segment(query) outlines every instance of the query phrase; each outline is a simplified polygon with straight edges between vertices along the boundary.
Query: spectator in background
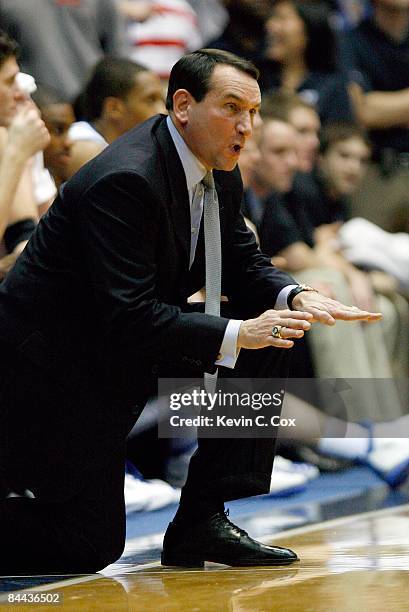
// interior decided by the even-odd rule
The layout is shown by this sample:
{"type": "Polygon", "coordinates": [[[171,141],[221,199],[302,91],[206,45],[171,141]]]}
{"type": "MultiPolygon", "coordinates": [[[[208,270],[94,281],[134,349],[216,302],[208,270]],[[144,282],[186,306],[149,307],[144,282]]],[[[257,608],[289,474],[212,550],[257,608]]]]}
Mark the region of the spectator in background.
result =
{"type": "Polygon", "coordinates": [[[228,16],[223,0],[187,0],[197,14],[198,24],[204,46],[207,46],[209,41],[213,40],[221,34],[228,20],[228,16]]]}
{"type": "Polygon", "coordinates": [[[94,157],[117,138],[130,129],[157,113],[165,112],[165,108],[159,76],[137,63],[127,59],[107,57],[98,62],[84,90],[79,99],[78,111],[83,119],[73,124],[70,129],[69,135],[73,143],[68,171],[69,176],[76,172],[82,165],[94,157]]]}
{"type": "Polygon", "coordinates": [[[39,85],[37,90],[33,95],[33,100],[41,112],[42,117],[50,134],[50,142],[48,146],[44,151],[44,162],[46,167],[51,173],[57,188],[68,178],[68,170],[71,159],[71,154],[72,142],[69,137],[69,130],[75,119],[72,106],[61,96],[54,90],[39,85]]]}
{"type": "Polygon", "coordinates": [[[317,201],[315,218],[314,223],[316,227],[321,225],[339,222],[345,222],[349,216],[348,198],[354,193],[362,181],[366,171],[371,152],[371,146],[365,133],[361,128],[353,124],[334,123],[324,127],[321,133],[320,150],[318,169],[314,176],[318,189],[314,197],[317,201]]]}
{"type": "MultiPolygon", "coordinates": [[[[257,166],[253,187],[259,196],[264,198],[265,210],[259,233],[262,252],[273,257],[278,256],[286,261],[288,270],[294,274],[299,282],[306,282],[336,298],[351,302],[359,297],[361,303],[374,303],[374,295],[365,274],[351,265],[340,255],[316,248],[314,232],[316,208],[319,204],[313,196],[309,201],[307,190],[301,189],[294,194],[294,182],[297,170],[297,133],[289,123],[264,114],[264,123],[260,146],[262,160],[257,166]]],[[[377,331],[367,326],[354,326],[348,329],[341,325],[340,335],[335,341],[323,332],[309,331],[308,342],[312,353],[315,372],[320,377],[337,378],[342,377],[374,379],[392,377],[391,363],[386,348],[381,326],[377,331]]],[[[384,419],[399,417],[402,409],[396,390],[375,385],[371,388],[363,386],[352,391],[347,403],[348,414],[350,421],[365,418],[384,419]]]]}
{"type": "Polygon", "coordinates": [[[323,123],[333,120],[352,120],[352,112],[345,78],[338,69],[336,56],[337,52],[337,41],[330,23],[331,12],[326,3],[319,0],[310,2],[299,0],[276,0],[272,13],[266,24],[267,34],[266,60],[263,64],[261,86],[264,91],[279,88],[292,92],[299,92],[302,97],[316,108],[323,123]]]}
{"type": "MultiPolygon", "coordinates": [[[[56,196],[57,190],[55,183],[44,163],[44,153],[41,149],[28,161],[31,168],[32,187],[35,201],[37,202],[39,217],[43,214],[51,204],[56,196]]],[[[16,78],[18,86],[25,96],[25,100],[32,100],[32,94],[37,91],[37,86],[34,78],[30,75],[20,72],[16,78]]]]}
{"type": "Polygon", "coordinates": [[[334,7],[337,11],[337,15],[339,19],[338,23],[343,30],[348,30],[358,25],[362,18],[369,15],[369,9],[367,0],[334,0],[333,3],[334,7]]]}
{"type": "MultiPolygon", "coordinates": [[[[276,143],[271,142],[271,148],[263,152],[270,157],[270,161],[280,163],[279,151],[283,153],[282,159],[290,168],[288,185],[292,185],[293,177],[293,171],[308,173],[314,169],[318,154],[320,121],[317,113],[311,105],[303,100],[299,95],[279,90],[263,97],[262,102],[262,112],[269,116],[273,116],[281,124],[282,136],[276,143]],[[288,124],[294,128],[288,135],[288,124]],[[295,144],[296,160],[292,153],[295,144]],[[286,146],[286,131],[289,138],[286,146]],[[296,137],[294,142],[294,129],[296,137]],[[286,149],[287,154],[283,154],[286,149]]],[[[264,199],[270,191],[269,167],[264,168],[267,176],[263,179],[264,165],[258,146],[263,128],[261,120],[251,140],[245,146],[249,148],[249,152],[244,151],[240,163],[245,189],[244,193],[243,212],[259,231],[264,211],[264,199]],[[257,161],[248,168],[247,159],[251,160],[257,154],[257,161]]]]}
{"type": "MultiPolygon", "coordinates": [[[[319,117],[313,106],[302,99],[299,95],[285,91],[278,90],[262,97],[261,113],[274,119],[281,124],[282,138],[275,143],[270,140],[270,147],[264,151],[265,155],[269,156],[271,163],[283,163],[287,164],[287,172],[290,168],[287,185],[292,185],[295,176],[293,172],[306,173],[312,172],[316,164],[319,145],[319,136],[320,122],[319,117]],[[295,147],[296,159],[293,155],[293,147],[295,147]],[[286,145],[286,133],[289,138],[286,145]],[[284,154],[280,162],[280,153],[284,154]],[[289,132],[289,126],[293,127],[289,132]],[[294,129],[296,138],[294,141],[294,129]]],[[[261,161],[261,165],[256,165],[247,183],[244,195],[244,213],[256,226],[259,231],[264,210],[264,199],[271,189],[268,165],[261,161]]],[[[259,142],[261,137],[262,128],[257,129],[259,142]]]]}
{"type": "Polygon", "coordinates": [[[278,90],[264,97],[262,101],[262,106],[265,113],[290,124],[297,131],[297,145],[298,167],[299,171],[305,173],[311,172],[315,166],[320,143],[319,139],[320,121],[318,114],[312,105],[304,100],[301,96],[291,92],[278,90]]]}
{"type": "Polygon", "coordinates": [[[135,61],[144,65],[165,80],[168,79],[171,69],[181,56],[202,46],[202,39],[199,29],[196,13],[186,0],[122,0],[119,6],[127,21],[127,37],[130,48],[130,58],[135,61]]]}
{"type": "Polygon", "coordinates": [[[297,144],[297,135],[295,129],[287,122],[280,119],[273,118],[269,118],[264,120],[263,126],[261,132],[260,145],[261,160],[255,169],[252,185],[254,190],[259,197],[265,199],[273,192],[276,194],[285,194],[291,190],[295,174],[298,169],[297,144]]]}
{"type": "Polygon", "coordinates": [[[21,65],[22,69],[35,77],[37,81],[55,88],[67,100],[73,100],[82,87],[88,72],[103,54],[124,55],[126,51],[123,21],[116,5],[116,0],[78,0],[74,2],[68,2],[64,0],[38,0],[34,2],[25,0],[0,0],[0,24],[22,47],[21,65]]]}
{"type": "Polygon", "coordinates": [[[373,16],[364,20],[359,26],[348,35],[345,42],[344,61],[348,69],[351,81],[350,90],[356,113],[365,128],[369,130],[374,146],[373,158],[374,162],[361,189],[354,198],[353,207],[355,212],[389,231],[409,231],[409,198],[408,194],[409,166],[409,0],[372,0],[373,16]]]}
{"type": "MultiPolygon", "coordinates": [[[[363,219],[349,219],[349,199],[357,189],[365,176],[371,150],[366,135],[354,125],[335,125],[325,127],[322,133],[318,170],[308,188],[305,182],[298,185],[299,206],[308,198],[311,206],[313,222],[315,227],[314,240],[323,253],[327,251],[329,260],[334,252],[338,256],[340,252],[346,260],[358,266],[362,265],[370,273],[366,275],[376,293],[378,305],[384,314],[383,326],[387,328],[385,335],[385,340],[395,376],[403,379],[407,377],[409,370],[409,311],[407,302],[397,291],[402,277],[408,279],[407,265],[396,266],[383,265],[383,260],[388,254],[388,244],[384,242],[395,238],[383,232],[383,246],[376,233],[377,244],[371,246],[367,243],[368,232],[380,232],[378,227],[368,224],[362,225],[363,219]]],[[[409,238],[406,240],[406,263],[409,255],[409,238]]],[[[354,298],[360,300],[355,291],[354,298]]]]}
{"type": "Polygon", "coordinates": [[[0,226],[0,240],[3,240],[0,263],[0,278],[4,277],[25,245],[28,238],[34,229],[38,216],[37,203],[35,199],[32,176],[31,158],[38,152],[43,150],[49,141],[49,134],[37,110],[18,85],[17,78],[19,67],[17,62],[18,52],[18,45],[3,32],[0,32],[0,226]]]}
{"type": "Polygon", "coordinates": [[[319,140],[320,120],[317,112],[312,106],[297,96],[298,99],[294,98],[294,103],[290,106],[288,119],[290,124],[294,127],[297,133],[297,144],[298,166],[299,170],[304,173],[308,173],[313,171],[316,162],[319,145],[319,140]]]}
{"type": "Polygon", "coordinates": [[[258,143],[258,139],[255,135],[248,139],[245,147],[242,152],[239,165],[243,183],[243,195],[242,212],[245,217],[246,223],[254,232],[258,241],[258,228],[262,218],[263,212],[263,204],[261,199],[256,196],[254,191],[251,186],[255,170],[257,165],[261,160],[261,155],[258,143]]]}
{"type": "Polygon", "coordinates": [[[265,24],[271,13],[276,0],[259,0],[255,2],[252,0],[224,0],[224,4],[229,17],[225,30],[219,37],[208,44],[209,47],[216,48],[228,51],[252,61],[258,66],[263,56],[265,44],[264,36],[260,34],[264,31],[265,24]]]}

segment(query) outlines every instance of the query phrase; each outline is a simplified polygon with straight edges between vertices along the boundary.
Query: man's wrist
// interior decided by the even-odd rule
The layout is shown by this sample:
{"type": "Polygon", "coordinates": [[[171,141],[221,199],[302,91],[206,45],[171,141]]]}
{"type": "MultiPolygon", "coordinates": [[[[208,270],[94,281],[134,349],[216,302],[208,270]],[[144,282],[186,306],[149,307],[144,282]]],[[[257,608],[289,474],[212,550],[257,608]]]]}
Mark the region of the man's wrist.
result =
{"type": "Polygon", "coordinates": [[[239,349],[238,342],[239,332],[242,324],[241,320],[230,319],[227,325],[222,343],[216,361],[216,365],[221,365],[228,368],[234,368],[238,355],[239,349]]]}
{"type": "Polygon", "coordinates": [[[293,302],[295,297],[302,292],[307,291],[318,292],[317,289],[305,284],[301,284],[291,290],[287,297],[287,303],[290,310],[293,310],[293,302]]]}
{"type": "Polygon", "coordinates": [[[3,159],[7,159],[9,162],[23,166],[25,165],[30,156],[30,155],[25,153],[24,148],[19,147],[18,145],[11,141],[9,141],[6,146],[3,155],[3,159]]]}

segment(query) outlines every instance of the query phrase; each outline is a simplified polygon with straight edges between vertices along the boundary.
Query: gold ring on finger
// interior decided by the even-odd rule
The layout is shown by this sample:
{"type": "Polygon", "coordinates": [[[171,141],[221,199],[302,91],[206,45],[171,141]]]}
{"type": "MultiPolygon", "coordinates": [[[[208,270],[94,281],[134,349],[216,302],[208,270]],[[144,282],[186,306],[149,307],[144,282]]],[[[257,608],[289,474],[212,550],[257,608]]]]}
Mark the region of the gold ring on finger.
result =
{"type": "Polygon", "coordinates": [[[283,337],[281,333],[283,326],[279,325],[274,325],[271,333],[274,338],[278,338],[282,339],[283,337]]]}

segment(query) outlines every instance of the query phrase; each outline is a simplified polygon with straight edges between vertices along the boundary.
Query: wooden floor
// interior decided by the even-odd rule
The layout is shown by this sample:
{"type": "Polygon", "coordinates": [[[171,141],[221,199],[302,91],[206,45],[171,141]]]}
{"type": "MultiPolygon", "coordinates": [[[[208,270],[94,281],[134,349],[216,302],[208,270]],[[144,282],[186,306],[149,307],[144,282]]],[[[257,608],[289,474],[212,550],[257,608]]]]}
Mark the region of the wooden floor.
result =
{"type": "Polygon", "coordinates": [[[43,610],[60,609],[78,612],[96,610],[128,611],[205,612],[217,611],[250,612],[259,611],[310,612],[389,612],[409,610],[409,505],[336,520],[290,531],[273,538],[274,543],[292,548],[299,554],[302,561],[286,568],[250,568],[234,569],[210,563],[204,570],[174,570],[162,567],[156,563],[134,567],[123,565],[116,568],[111,566],[111,576],[89,576],[34,588],[35,593],[58,591],[63,597],[63,607],[31,605],[19,606],[0,605],[0,610],[43,610]]]}

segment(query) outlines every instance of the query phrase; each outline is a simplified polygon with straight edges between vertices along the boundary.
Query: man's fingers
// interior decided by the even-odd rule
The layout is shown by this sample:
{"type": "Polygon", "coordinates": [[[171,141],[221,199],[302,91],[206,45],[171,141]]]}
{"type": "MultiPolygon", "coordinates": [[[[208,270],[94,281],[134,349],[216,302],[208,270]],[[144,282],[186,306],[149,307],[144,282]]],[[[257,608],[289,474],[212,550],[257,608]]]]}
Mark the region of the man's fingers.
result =
{"type": "Polygon", "coordinates": [[[335,303],[328,308],[328,310],[332,316],[339,319],[348,321],[361,320],[369,320],[376,321],[382,319],[382,314],[363,310],[355,306],[347,306],[339,303],[335,303]]]}
{"type": "Polygon", "coordinates": [[[294,341],[283,338],[275,338],[271,336],[268,340],[268,345],[271,346],[278,348],[282,348],[287,349],[292,348],[294,345],[294,341]]]}
{"type": "Polygon", "coordinates": [[[304,311],[291,310],[287,309],[288,310],[272,311],[268,311],[266,312],[271,312],[276,318],[278,314],[281,318],[301,319],[304,320],[312,320],[312,316],[310,312],[304,311]]]}
{"type": "MultiPolygon", "coordinates": [[[[297,319],[287,318],[289,319],[280,320],[279,324],[284,327],[287,327],[293,329],[301,329],[305,331],[308,331],[311,327],[311,322],[306,320],[302,319],[297,319]]],[[[312,322],[312,314],[311,316],[311,320],[312,322]]]]}
{"type": "Polygon", "coordinates": [[[362,310],[355,306],[348,306],[332,300],[330,303],[326,303],[312,304],[308,306],[308,310],[313,316],[315,321],[329,325],[334,325],[336,320],[353,321],[370,321],[374,322],[379,320],[382,318],[382,314],[362,310]]]}
{"type": "MultiPolygon", "coordinates": [[[[297,327],[291,327],[280,322],[280,324],[274,325],[272,329],[267,331],[267,336],[272,337],[276,339],[287,339],[294,338],[296,339],[304,337],[304,329],[300,329],[300,324],[301,323],[297,322],[297,327]],[[274,327],[280,327],[280,332],[281,338],[272,335],[272,331],[274,327]]],[[[308,330],[311,324],[307,324],[309,325],[308,330]]]]}
{"type": "Polygon", "coordinates": [[[367,319],[363,320],[367,323],[374,323],[378,321],[382,320],[383,316],[382,313],[370,313],[370,315],[367,319]]]}
{"type": "Polygon", "coordinates": [[[313,317],[313,322],[317,322],[328,325],[334,325],[336,321],[334,317],[326,310],[321,307],[316,307],[310,306],[309,310],[313,317]]]}
{"type": "Polygon", "coordinates": [[[318,293],[312,294],[306,292],[305,295],[301,292],[302,308],[312,314],[315,321],[329,325],[334,325],[335,320],[354,321],[361,321],[376,322],[382,318],[382,314],[378,312],[373,312],[362,310],[356,306],[348,306],[330,298],[327,298],[318,293]]]}
{"type": "Polygon", "coordinates": [[[282,336],[285,338],[299,338],[303,337],[305,333],[303,329],[294,329],[287,327],[285,327],[282,331],[282,336]]]}
{"type": "Polygon", "coordinates": [[[374,322],[382,319],[382,313],[373,313],[365,311],[359,310],[355,312],[347,311],[343,311],[337,314],[337,318],[347,321],[356,321],[354,320],[370,321],[374,322]]]}

